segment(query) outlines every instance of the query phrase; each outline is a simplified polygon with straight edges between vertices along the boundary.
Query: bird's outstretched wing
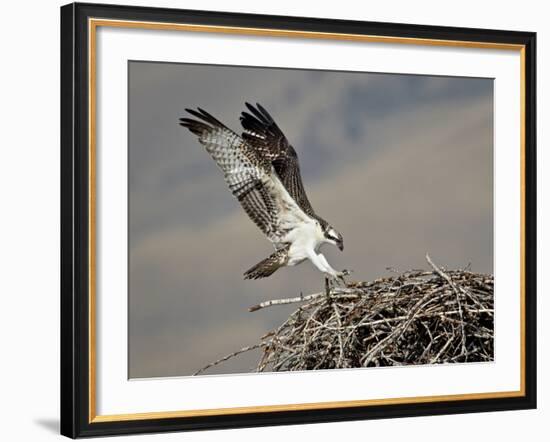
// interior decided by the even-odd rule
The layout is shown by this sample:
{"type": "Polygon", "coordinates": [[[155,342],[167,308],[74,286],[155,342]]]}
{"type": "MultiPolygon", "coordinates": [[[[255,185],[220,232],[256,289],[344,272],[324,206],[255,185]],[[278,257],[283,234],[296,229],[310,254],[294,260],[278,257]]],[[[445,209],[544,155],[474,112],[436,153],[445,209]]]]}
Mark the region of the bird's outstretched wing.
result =
{"type": "Polygon", "coordinates": [[[223,172],[228,186],[253,222],[261,229],[272,242],[279,243],[287,230],[307,217],[285,189],[276,175],[270,162],[245,140],[207,112],[199,108],[198,110],[186,109],[192,116],[198,119],[180,118],[180,124],[188,129],[199,137],[199,142],[204,145],[207,151],[212,157],[223,172]]]}
{"type": "Polygon", "coordinates": [[[249,112],[243,111],[239,117],[244,130],[241,137],[254,147],[261,156],[271,162],[286,189],[302,210],[310,216],[316,216],[303,186],[297,153],[269,113],[258,103],[254,106],[245,102],[249,112]]]}

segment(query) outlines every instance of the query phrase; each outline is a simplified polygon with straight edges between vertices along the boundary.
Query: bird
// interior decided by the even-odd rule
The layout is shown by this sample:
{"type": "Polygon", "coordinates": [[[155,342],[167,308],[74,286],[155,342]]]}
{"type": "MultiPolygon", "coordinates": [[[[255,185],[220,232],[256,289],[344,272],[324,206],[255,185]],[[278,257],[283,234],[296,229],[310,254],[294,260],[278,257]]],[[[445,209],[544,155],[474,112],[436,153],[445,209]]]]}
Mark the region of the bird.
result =
{"type": "Polygon", "coordinates": [[[346,283],[344,277],[350,274],[349,270],[336,271],[327,261],[319,247],[327,243],[344,250],[343,236],[332,225],[315,213],[303,186],[297,153],[268,111],[258,103],[254,106],[247,102],[245,111],[239,114],[243,132],[239,135],[203,109],[185,109],[190,116],[180,118],[179,123],[194,134],[224,174],[225,182],[246,213],[274,245],[275,252],[252,267],[244,273],[244,279],[259,279],[269,277],[280,268],[297,265],[308,260],[324,275],[326,285],[329,281],[346,283]]]}

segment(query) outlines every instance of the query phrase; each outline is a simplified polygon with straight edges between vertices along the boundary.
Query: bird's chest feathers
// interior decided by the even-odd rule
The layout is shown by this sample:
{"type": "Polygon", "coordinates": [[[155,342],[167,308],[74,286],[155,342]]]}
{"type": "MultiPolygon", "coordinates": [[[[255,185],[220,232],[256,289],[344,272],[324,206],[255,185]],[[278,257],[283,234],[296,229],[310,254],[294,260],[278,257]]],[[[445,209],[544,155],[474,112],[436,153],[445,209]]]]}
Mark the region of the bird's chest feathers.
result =
{"type": "Polygon", "coordinates": [[[318,222],[303,212],[289,194],[276,175],[272,173],[272,186],[270,190],[276,201],[278,212],[278,222],[279,230],[282,234],[278,238],[277,244],[291,244],[291,254],[293,250],[298,255],[309,256],[312,251],[317,251],[320,245],[325,241],[325,237],[321,227],[318,222]]]}
{"type": "Polygon", "coordinates": [[[285,237],[284,241],[291,244],[291,250],[301,255],[308,256],[313,251],[317,251],[320,246],[324,241],[324,235],[322,230],[318,224],[312,221],[311,222],[305,223],[289,231],[285,237]]]}

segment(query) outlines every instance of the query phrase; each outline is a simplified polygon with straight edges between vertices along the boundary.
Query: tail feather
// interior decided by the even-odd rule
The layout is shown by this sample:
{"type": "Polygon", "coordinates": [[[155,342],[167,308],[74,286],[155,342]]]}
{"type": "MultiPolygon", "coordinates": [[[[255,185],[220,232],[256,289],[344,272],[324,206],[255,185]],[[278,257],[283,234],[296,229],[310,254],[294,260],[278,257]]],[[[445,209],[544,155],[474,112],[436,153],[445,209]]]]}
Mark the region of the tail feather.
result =
{"type": "Polygon", "coordinates": [[[267,258],[261,261],[257,264],[248,270],[244,274],[244,279],[259,279],[268,277],[281,267],[285,265],[288,261],[288,246],[278,250],[272,254],[267,258]]]}

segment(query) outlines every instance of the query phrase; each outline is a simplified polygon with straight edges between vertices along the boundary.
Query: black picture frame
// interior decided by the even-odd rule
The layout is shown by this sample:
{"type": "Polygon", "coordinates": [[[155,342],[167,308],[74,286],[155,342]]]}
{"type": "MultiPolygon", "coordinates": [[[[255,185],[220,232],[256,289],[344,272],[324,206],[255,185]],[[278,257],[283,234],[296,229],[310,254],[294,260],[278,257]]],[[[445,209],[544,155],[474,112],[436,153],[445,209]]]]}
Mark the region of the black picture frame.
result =
{"type": "Polygon", "coordinates": [[[61,321],[61,434],[72,438],[121,434],[229,428],[432,415],[536,408],[536,37],[536,33],[387,23],[367,22],[155,8],[74,3],[61,7],[61,321]],[[447,401],[377,405],[344,408],[247,413],[210,416],[158,418],[97,422],[90,419],[91,400],[90,396],[89,347],[90,319],[89,290],[90,246],[88,233],[90,224],[89,201],[90,195],[88,143],[90,133],[88,92],[89,34],[88,19],[93,18],[235,27],[398,37],[407,38],[521,45],[524,51],[524,277],[524,396],[447,401]]]}

